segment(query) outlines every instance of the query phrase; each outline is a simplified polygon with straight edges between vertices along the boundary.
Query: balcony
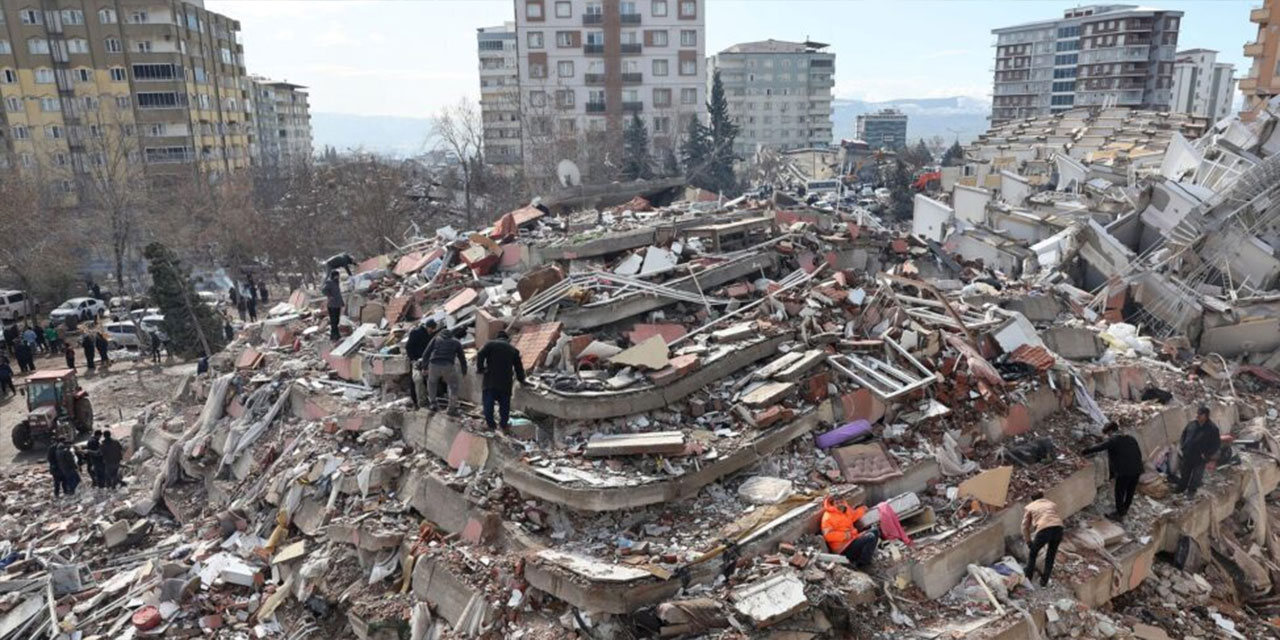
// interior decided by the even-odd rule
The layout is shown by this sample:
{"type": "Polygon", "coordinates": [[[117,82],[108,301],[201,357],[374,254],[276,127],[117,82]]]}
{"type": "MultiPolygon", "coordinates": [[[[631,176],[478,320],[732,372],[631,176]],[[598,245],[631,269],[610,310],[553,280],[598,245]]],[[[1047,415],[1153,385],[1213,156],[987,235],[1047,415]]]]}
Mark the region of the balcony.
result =
{"type": "Polygon", "coordinates": [[[1241,91],[1246,92],[1252,91],[1256,89],[1258,85],[1258,77],[1246,77],[1240,79],[1238,83],[1238,87],[1241,91]]]}
{"type": "Polygon", "coordinates": [[[1245,44],[1243,50],[1245,57],[1258,57],[1264,55],[1264,43],[1256,41],[1245,44]]]}
{"type": "Polygon", "coordinates": [[[622,103],[622,110],[625,112],[640,112],[643,108],[643,102],[639,101],[626,101],[622,103]]]}
{"type": "Polygon", "coordinates": [[[1250,11],[1250,21],[1262,25],[1266,25],[1269,21],[1270,9],[1265,6],[1255,8],[1250,11]]]}
{"type": "Polygon", "coordinates": [[[584,26],[597,25],[601,25],[603,22],[603,15],[601,14],[586,13],[582,15],[582,23],[584,26]]]}
{"type": "Polygon", "coordinates": [[[604,113],[606,110],[606,104],[603,102],[585,102],[586,113],[604,113]]]}
{"type": "Polygon", "coordinates": [[[603,54],[604,50],[604,44],[583,44],[583,50],[584,54],[591,55],[598,55],[603,54]]]}
{"type": "Polygon", "coordinates": [[[584,74],[584,82],[589,85],[600,85],[605,83],[605,74],[593,73],[588,73],[584,74]]]}
{"type": "Polygon", "coordinates": [[[623,84],[640,84],[643,80],[642,74],[638,72],[632,73],[621,73],[621,79],[623,84]]]}
{"type": "Polygon", "coordinates": [[[620,15],[620,23],[626,25],[636,25],[641,24],[641,13],[625,13],[620,15]]]}
{"type": "Polygon", "coordinates": [[[634,55],[642,53],[642,45],[639,43],[624,43],[620,45],[622,55],[634,55]]]}

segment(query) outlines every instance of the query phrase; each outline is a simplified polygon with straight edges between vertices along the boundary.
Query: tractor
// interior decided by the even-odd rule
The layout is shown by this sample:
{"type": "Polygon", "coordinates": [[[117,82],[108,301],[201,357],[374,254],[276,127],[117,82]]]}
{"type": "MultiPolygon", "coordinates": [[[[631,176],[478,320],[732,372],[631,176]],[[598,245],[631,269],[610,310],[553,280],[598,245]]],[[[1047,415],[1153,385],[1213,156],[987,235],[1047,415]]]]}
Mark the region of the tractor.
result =
{"type": "Polygon", "coordinates": [[[19,451],[30,451],[38,441],[42,441],[47,445],[55,436],[71,441],[76,435],[91,432],[93,424],[93,411],[91,402],[86,391],[78,386],[75,369],[63,369],[35,372],[27,377],[23,391],[26,397],[28,414],[26,418],[14,426],[12,433],[13,444],[19,451]]]}

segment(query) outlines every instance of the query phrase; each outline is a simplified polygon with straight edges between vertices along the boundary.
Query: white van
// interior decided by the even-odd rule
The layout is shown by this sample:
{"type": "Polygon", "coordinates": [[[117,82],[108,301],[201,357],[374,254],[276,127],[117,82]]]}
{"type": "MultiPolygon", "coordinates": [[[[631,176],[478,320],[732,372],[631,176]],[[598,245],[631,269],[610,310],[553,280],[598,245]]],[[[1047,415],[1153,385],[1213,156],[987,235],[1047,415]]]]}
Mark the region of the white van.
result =
{"type": "Polygon", "coordinates": [[[28,316],[28,302],[26,294],[22,291],[10,290],[0,290],[0,320],[14,320],[28,316]]]}
{"type": "Polygon", "coordinates": [[[140,329],[132,322],[127,321],[107,322],[104,327],[106,331],[110,349],[118,349],[127,348],[138,349],[141,345],[140,329]]]}

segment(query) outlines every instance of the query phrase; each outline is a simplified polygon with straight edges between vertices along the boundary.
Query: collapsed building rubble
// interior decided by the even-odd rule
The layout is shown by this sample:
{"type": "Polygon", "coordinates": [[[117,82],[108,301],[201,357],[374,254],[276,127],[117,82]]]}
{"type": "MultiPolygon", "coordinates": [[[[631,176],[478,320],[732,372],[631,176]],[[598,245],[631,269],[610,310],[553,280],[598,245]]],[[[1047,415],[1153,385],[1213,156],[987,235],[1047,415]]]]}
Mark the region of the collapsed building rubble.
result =
{"type": "Polygon", "coordinates": [[[133,420],[127,490],[50,501],[34,488],[48,483],[43,469],[20,467],[6,473],[0,581],[0,639],[38,637],[412,638],[463,637],[986,638],[1211,636],[1274,636],[1278,601],[1271,570],[1280,559],[1279,510],[1267,500],[1280,482],[1274,387],[1280,379],[1271,310],[1276,272],[1260,256],[1272,241],[1274,110],[1246,126],[1233,119],[1195,130],[1166,116],[1101,112],[1055,116],[1063,139],[1041,140],[1031,158],[969,157],[1002,166],[997,190],[958,185],[919,208],[937,237],[864,222],[866,214],[815,209],[776,198],[678,202],[660,208],[641,198],[608,209],[558,215],[534,205],[502,216],[484,230],[441,229],[390,254],[366,259],[343,284],[342,340],[326,340],[321,296],[301,289],[242,330],[227,352],[133,420]],[[414,409],[405,336],[426,318],[464,334],[468,357],[503,330],[520,351],[528,383],[514,392],[511,429],[493,433],[478,416],[482,390],[472,375],[461,383],[462,416],[414,409]],[[1202,404],[1231,443],[1198,499],[1171,499],[1167,454],[1202,404]],[[1149,462],[1130,516],[1121,524],[1103,518],[1111,501],[1105,460],[1080,455],[1110,419],[1136,435],[1149,462]],[[1056,501],[1068,531],[1050,587],[1034,588],[1023,573],[1028,551],[1018,537],[1023,508],[1038,491],[1056,501]],[[857,569],[816,535],[826,496],[870,507],[858,525],[886,532],[873,565],[857,569]],[[1000,243],[955,241],[975,231],[1000,243]],[[1212,241],[1212,232],[1240,234],[1241,242],[1212,241]],[[1082,178],[1064,181],[1062,167],[1078,165],[1082,178]]]}

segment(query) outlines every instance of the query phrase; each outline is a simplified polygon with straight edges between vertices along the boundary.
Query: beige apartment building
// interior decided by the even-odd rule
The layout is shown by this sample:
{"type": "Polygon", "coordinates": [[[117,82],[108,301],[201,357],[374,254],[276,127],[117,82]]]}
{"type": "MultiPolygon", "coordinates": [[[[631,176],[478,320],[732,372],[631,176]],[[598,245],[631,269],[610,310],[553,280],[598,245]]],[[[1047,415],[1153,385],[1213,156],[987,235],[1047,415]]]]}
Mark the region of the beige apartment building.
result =
{"type": "Polygon", "coordinates": [[[0,162],[42,171],[55,190],[73,193],[77,178],[104,166],[143,166],[150,179],[190,173],[193,168],[214,175],[249,166],[257,132],[253,125],[251,86],[246,79],[238,21],[206,10],[199,0],[0,0],[0,162]]]}
{"type": "Polygon", "coordinates": [[[1239,87],[1244,97],[1244,110],[1241,117],[1247,120],[1252,118],[1271,98],[1280,93],[1280,0],[1265,0],[1262,6],[1254,8],[1250,11],[1250,21],[1258,25],[1255,41],[1244,44],[1243,54],[1252,61],[1246,77],[1239,80],[1239,87]]]}

